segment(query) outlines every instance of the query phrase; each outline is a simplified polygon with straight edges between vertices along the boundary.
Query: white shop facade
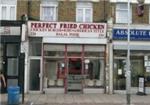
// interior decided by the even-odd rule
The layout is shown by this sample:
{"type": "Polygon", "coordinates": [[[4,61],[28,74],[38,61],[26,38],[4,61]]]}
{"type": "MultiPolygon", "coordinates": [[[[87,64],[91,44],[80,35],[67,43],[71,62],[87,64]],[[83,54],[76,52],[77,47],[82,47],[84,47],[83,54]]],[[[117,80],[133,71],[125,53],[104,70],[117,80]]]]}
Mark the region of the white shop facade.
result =
{"type": "Polygon", "coordinates": [[[27,49],[26,53],[28,57],[27,56],[26,75],[26,90],[29,92],[34,92],[59,93],[66,93],[70,92],[75,91],[83,93],[104,93],[105,89],[105,76],[106,54],[106,47],[107,43],[106,32],[106,23],[86,23],[64,22],[50,22],[32,21],[28,21],[28,40],[26,41],[27,49]]]}

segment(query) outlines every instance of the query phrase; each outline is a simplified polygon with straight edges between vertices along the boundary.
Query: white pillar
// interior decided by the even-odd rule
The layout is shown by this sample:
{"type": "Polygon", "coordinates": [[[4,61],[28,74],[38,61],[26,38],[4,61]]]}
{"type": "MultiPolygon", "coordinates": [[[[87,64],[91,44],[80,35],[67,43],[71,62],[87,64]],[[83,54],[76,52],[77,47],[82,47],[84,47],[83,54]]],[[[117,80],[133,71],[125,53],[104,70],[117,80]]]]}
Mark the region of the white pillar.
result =
{"type": "Polygon", "coordinates": [[[109,94],[113,94],[113,51],[112,38],[112,34],[113,22],[113,18],[110,17],[107,22],[108,26],[107,35],[108,41],[107,46],[108,44],[108,66],[109,76],[109,80],[108,84],[109,88],[108,92],[109,94]]]}

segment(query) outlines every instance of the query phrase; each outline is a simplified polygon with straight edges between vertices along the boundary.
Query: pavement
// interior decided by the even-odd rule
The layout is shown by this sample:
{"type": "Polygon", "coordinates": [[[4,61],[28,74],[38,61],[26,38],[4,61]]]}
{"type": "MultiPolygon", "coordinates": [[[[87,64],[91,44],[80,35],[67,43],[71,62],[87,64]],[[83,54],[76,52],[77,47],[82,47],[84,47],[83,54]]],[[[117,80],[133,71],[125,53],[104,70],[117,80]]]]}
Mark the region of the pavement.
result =
{"type": "MultiPolygon", "coordinates": [[[[105,94],[75,94],[77,93],[69,94],[52,94],[48,93],[50,94],[25,94],[25,100],[23,104],[21,102],[21,94],[20,97],[20,105],[127,105],[126,102],[126,95],[122,94],[111,94],[113,95],[105,94]]],[[[131,95],[131,105],[150,105],[150,95],[141,96],[137,95],[131,95]]],[[[2,94],[1,97],[1,101],[0,105],[7,105],[7,100],[8,100],[7,96],[9,95],[5,94],[2,94]]]]}

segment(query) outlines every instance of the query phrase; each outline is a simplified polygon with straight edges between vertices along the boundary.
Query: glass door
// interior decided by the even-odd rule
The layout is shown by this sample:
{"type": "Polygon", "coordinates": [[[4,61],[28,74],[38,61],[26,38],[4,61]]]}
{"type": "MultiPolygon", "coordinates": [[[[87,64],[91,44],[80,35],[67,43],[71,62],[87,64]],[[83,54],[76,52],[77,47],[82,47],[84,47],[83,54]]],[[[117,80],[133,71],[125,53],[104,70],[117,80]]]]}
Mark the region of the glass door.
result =
{"type": "Polygon", "coordinates": [[[30,72],[29,77],[30,75],[29,84],[29,90],[34,91],[39,91],[40,89],[40,79],[39,75],[40,73],[40,59],[31,59],[30,62],[30,72]]]}
{"type": "Polygon", "coordinates": [[[123,58],[117,58],[119,59],[115,59],[114,62],[114,90],[125,90],[126,88],[126,79],[125,74],[126,64],[126,60],[123,58]]]}

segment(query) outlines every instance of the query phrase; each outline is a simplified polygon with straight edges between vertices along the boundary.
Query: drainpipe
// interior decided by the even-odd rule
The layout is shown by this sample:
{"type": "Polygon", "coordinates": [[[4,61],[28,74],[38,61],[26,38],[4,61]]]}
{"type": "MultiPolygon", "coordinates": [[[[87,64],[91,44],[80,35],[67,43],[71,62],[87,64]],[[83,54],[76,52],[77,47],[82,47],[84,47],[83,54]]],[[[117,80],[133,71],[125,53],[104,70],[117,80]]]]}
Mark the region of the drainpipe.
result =
{"type": "Polygon", "coordinates": [[[32,1],[28,0],[28,4],[27,11],[28,9],[27,14],[30,20],[31,11],[30,13],[31,7],[31,2],[32,1]]]}

